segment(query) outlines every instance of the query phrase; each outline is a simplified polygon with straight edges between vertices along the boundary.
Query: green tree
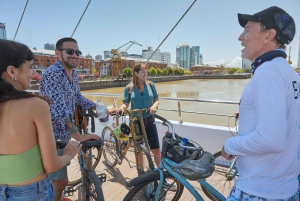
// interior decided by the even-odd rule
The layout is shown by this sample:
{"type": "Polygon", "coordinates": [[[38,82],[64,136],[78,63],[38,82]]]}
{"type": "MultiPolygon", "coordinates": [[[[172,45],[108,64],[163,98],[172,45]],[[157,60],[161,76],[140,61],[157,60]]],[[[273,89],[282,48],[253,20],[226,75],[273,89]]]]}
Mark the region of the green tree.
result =
{"type": "Polygon", "coordinates": [[[165,74],[166,75],[173,75],[174,73],[173,68],[169,67],[165,68],[164,67],[163,71],[165,74]]]}
{"type": "Polygon", "coordinates": [[[162,71],[162,75],[167,76],[168,75],[168,71],[167,68],[164,68],[162,71]]]}
{"type": "Polygon", "coordinates": [[[244,71],[246,73],[251,73],[252,69],[253,68],[245,68],[244,71]]]}
{"type": "Polygon", "coordinates": [[[132,77],[133,71],[130,67],[125,67],[123,70],[123,74],[127,76],[128,77],[132,77]]]}
{"type": "Polygon", "coordinates": [[[163,71],[162,70],[158,68],[159,69],[155,69],[157,70],[157,75],[159,76],[163,75],[163,71]]]}
{"type": "Polygon", "coordinates": [[[228,74],[234,74],[236,71],[236,69],[234,68],[229,68],[228,70],[228,74]]]}
{"type": "Polygon", "coordinates": [[[97,72],[96,68],[92,68],[92,74],[95,74],[97,72]]]}
{"type": "Polygon", "coordinates": [[[214,73],[212,74],[219,74],[219,69],[215,69],[211,71],[214,73]]]}
{"type": "Polygon", "coordinates": [[[239,69],[236,70],[236,73],[244,73],[244,70],[239,68],[239,69]]]}
{"type": "Polygon", "coordinates": [[[184,75],[191,75],[193,73],[191,71],[187,70],[185,70],[184,73],[184,75]]]}
{"type": "Polygon", "coordinates": [[[184,70],[181,68],[175,68],[174,71],[174,75],[184,75],[184,70]]]}
{"type": "Polygon", "coordinates": [[[148,71],[148,75],[150,76],[154,76],[157,75],[157,70],[153,67],[151,67],[148,71]]]}

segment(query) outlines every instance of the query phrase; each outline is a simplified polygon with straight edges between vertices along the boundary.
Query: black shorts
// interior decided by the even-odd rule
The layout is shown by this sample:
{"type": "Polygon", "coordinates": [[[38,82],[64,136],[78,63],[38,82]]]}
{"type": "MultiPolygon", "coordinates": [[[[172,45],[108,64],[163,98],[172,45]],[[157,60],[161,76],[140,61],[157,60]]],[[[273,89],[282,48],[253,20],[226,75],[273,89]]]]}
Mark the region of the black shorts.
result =
{"type": "MultiPolygon", "coordinates": [[[[155,122],[155,118],[152,116],[149,117],[145,119],[144,120],[145,129],[147,134],[148,142],[151,150],[152,149],[156,149],[160,148],[159,140],[158,135],[156,124],[152,124],[155,122]]],[[[140,132],[141,130],[141,128],[139,123],[138,121],[140,132]]]]}

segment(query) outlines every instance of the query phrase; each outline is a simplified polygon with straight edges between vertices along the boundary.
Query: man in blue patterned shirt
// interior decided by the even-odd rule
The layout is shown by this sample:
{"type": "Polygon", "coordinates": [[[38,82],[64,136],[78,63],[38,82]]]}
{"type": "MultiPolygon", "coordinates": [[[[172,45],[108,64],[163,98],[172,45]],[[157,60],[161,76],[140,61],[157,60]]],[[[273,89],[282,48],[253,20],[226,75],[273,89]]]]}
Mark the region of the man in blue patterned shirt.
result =
{"type": "MultiPolygon", "coordinates": [[[[78,80],[78,76],[76,70],[78,59],[81,54],[78,47],[76,39],[70,38],[61,38],[56,44],[56,48],[55,52],[57,56],[58,60],[55,64],[46,69],[42,77],[40,88],[40,95],[50,98],[53,102],[50,106],[50,109],[54,134],[56,138],[66,138],[70,139],[71,137],[78,141],[83,142],[92,139],[99,139],[98,135],[90,134],[80,135],[77,128],[74,123],[74,116],[75,104],[78,103],[84,105],[86,109],[95,108],[95,104],[81,95],[78,80]]],[[[67,166],[58,171],[48,175],[51,180],[54,188],[55,198],[58,201],[61,197],[62,193],[68,183],[67,170],[67,166]]],[[[58,150],[58,155],[62,155],[64,151],[58,150]]]]}

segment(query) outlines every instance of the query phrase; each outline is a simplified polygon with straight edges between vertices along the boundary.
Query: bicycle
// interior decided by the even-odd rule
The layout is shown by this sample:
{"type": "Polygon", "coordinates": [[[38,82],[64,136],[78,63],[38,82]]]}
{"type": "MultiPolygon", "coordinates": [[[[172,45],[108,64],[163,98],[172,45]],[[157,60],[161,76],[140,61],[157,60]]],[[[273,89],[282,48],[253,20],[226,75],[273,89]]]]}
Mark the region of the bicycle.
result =
{"type": "MultiPolygon", "coordinates": [[[[235,181],[239,175],[236,166],[236,158],[229,160],[223,157],[221,153],[221,149],[213,154],[213,156],[215,159],[215,170],[214,174],[210,177],[206,179],[207,182],[220,192],[226,197],[228,196],[233,186],[235,181]]],[[[210,191],[203,186],[201,184],[201,187],[205,195],[209,198],[214,201],[218,201],[219,199],[213,195],[210,191]]],[[[235,128],[236,128],[235,132],[238,133],[237,127],[237,123],[239,115],[238,111],[234,114],[235,120],[235,128]]],[[[235,136],[233,132],[230,130],[229,123],[231,116],[228,120],[228,128],[232,136],[235,136]]]]}
{"type": "MultiPolygon", "coordinates": [[[[175,172],[172,168],[182,161],[186,159],[187,157],[197,159],[198,153],[205,153],[203,149],[199,146],[198,148],[189,143],[185,147],[179,140],[179,136],[175,135],[175,130],[173,124],[169,121],[162,117],[158,115],[154,115],[157,119],[161,120],[163,125],[169,126],[172,128],[171,137],[168,131],[163,139],[162,158],[161,162],[158,168],[151,172],[142,175],[126,183],[127,187],[132,187],[128,193],[125,197],[123,201],[136,200],[170,200],[175,201],[179,200],[182,194],[184,187],[186,187],[189,191],[195,198],[198,201],[202,201],[204,200],[201,196],[189,182],[182,175],[175,172]],[[187,153],[191,154],[185,157],[178,153],[177,149],[180,150],[184,149],[187,153]],[[166,178],[169,182],[169,186],[162,188],[166,178]],[[145,192],[140,190],[147,188],[147,196],[143,197],[145,192]]],[[[220,200],[227,200],[224,196],[214,188],[204,179],[200,179],[196,181],[207,189],[215,196],[220,200]]]]}
{"type": "MultiPolygon", "coordinates": [[[[218,151],[213,154],[213,156],[215,159],[215,171],[213,175],[206,179],[206,183],[207,182],[221,193],[226,197],[228,196],[233,186],[235,181],[239,175],[236,166],[236,158],[229,160],[226,159],[222,156],[221,151],[218,151]]],[[[214,201],[218,201],[219,199],[204,186],[202,184],[201,187],[205,195],[209,198],[214,201]]]]}
{"type": "MultiPolygon", "coordinates": [[[[126,110],[122,116],[129,115],[129,120],[130,130],[129,139],[127,142],[118,140],[115,134],[115,128],[108,126],[104,127],[102,134],[102,139],[104,142],[103,151],[103,155],[108,166],[112,168],[118,164],[121,165],[124,158],[128,163],[131,169],[133,167],[130,163],[126,156],[127,152],[133,143],[133,149],[134,149],[136,164],[138,175],[140,175],[151,170],[154,170],[154,164],[149,151],[149,146],[144,124],[143,119],[142,112],[147,110],[147,108],[143,108],[145,109],[126,110]],[[138,114],[138,117],[133,117],[134,112],[138,114]],[[140,153],[142,153],[143,157],[140,156],[140,153]],[[144,161],[140,161],[141,157],[144,161]],[[121,147],[122,143],[124,147],[121,147]]],[[[119,120],[120,119],[116,118],[116,126],[120,125],[119,124],[119,120]]]]}
{"type": "MultiPolygon", "coordinates": [[[[89,119],[91,122],[91,132],[94,133],[95,131],[95,124],[94,119],[97,115],[91,110],[86,110],[82,105],[78,104],[77,104],[75,108],[74,116],[75,122],[75,124],[81,134],[89,133],[88,132],[89,119]]],[[[80,159],[79,153],[76,158],[75,156],[71,161],[69,166],[68,167],[68,182],[67,186],[74,186],[80,183],[82,175],[81,176],[81,171],[79,157],[80,159]]],[[[92,165],[91,169],[94,170],[97,166],[100,160],[102,152],[102,146],[91,147],[92,151],[92,165]]]]}
{"type": "MultiPolygon", "coordinates": [[[[93,169],[92,168],[92,148],[94,147],[98,147],[103,146],[103,141],[101,140],[90,140],[92,141],[88,141],[81,143],[82,146],[80,152],[80,168],[82,176],[81,181],[79,184],[75,184],[74,186],[69,186],[64,190],[64,194],[66,197],[73,196],[74,192],[80,189],[81,191],[80,195],[77,197],[81,197],[82,201],[89,201],[93,200],[98,201],[104,201],[104,197],[101,185],[101,183],[106,181],[106,177],[105,173],[99,174],[97,175],[93,169]]],[[[63,149],[66,145],[68,141],[68,140],[57,139],[56,144],[58,149],[63,149]]]]}

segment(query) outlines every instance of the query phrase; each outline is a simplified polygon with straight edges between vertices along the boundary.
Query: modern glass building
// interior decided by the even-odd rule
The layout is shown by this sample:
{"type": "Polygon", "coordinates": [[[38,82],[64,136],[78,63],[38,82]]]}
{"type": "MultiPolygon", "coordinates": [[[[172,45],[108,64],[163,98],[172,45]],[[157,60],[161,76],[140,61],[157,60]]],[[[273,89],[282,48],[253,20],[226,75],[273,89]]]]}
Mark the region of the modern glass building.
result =
{"type": "Polygon", "coordinates": [[[5,25],[6,27],[5,23],[1,23],[0,21],[0,39],[4,39],[7,40],[6,32],[5,25]]]}
{"type": "Polygon", "coordinates": [[[192,46],[191,50],[192,48],[195,53],[196,58],[195,63],[195,65],[199,65],[200,63],[200,46],[192,46]]]}
{"type": "Polygon", "coordinates": [[[189,70],[190,68],[190,54],[191,52],[190,47],[187,43],[183,43],[180,47],[180,66],[189,70]]]}

